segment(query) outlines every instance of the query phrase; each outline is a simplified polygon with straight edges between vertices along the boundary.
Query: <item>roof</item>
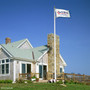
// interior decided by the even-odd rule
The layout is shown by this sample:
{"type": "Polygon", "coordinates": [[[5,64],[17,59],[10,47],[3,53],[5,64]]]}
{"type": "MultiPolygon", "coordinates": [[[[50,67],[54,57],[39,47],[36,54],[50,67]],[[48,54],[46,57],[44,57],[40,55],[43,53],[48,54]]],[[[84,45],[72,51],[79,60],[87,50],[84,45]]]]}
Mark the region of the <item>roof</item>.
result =
{"type": "Polygon", "coordinates": [[[14,47],[18,47],[21,43],[25,41],[27,39],[23,39],[23,40],[16,41],[11,43],[5,44],[0,44],[5,47],[11,47],[9,48],[14,47]]]}
{"type": "Polygon", "coordinates": [[[7,49],[7,53],[8,51],[12,56],[12,57],[16,58],[27,59],[31,61],[35,61],[39,59],[39,57],[41,57],[45,52],[49,50],[49,47],[48,49],[47,45],[42,46],[34,48],[27,49],[23,49],[17,48],[20,44],[26,40],[28,39],[24,39],[16,42],[5,44],[1,44],[1,45],[6,51],[7,49]],[[33,56],[32,54],[33,52],[33,56]],[[33,57],[34,55],[34,59],[33,57]]]}
{"type": "Polygon", "coordinates": [[[59,55],[62,61],[64,66],[68,66],[67,65],[62,56],[61,55],[60,53],[59,55]]]}

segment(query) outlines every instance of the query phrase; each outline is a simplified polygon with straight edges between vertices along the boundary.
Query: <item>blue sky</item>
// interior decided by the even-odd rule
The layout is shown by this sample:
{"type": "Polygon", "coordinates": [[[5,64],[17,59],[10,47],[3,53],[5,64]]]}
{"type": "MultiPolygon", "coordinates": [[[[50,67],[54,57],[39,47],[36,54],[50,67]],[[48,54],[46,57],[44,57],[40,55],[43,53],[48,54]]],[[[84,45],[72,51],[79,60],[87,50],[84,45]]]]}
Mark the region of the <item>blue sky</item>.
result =
{"type": "Polygon", "coordinates": [[[56,21],[56,32],[60,37],[60,52],[67,64],[67,67],[65,68],[65,72],[70,73],[74,72],[75,73],[87,74],[90,75],[90,33],[90,0],[0,0],[0,44],[5,43],[5,39],[6,37],[10,37],[12,41],[12,42],[20,40],[26,38],[28,38],[33,46],[34,47],[42,46],[47,44],[47,36],[49,33],[53,33],[54,27],[54,5],[56,8],[70,10],[71,18],[57,18],[56,21]]]}

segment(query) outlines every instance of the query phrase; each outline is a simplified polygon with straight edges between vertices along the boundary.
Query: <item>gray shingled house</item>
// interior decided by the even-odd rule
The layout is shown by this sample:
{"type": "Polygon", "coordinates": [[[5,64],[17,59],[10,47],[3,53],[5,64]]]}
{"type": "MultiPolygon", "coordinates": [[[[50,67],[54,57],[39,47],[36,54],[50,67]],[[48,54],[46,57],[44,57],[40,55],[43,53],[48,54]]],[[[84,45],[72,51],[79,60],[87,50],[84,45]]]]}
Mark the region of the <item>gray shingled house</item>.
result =
{"type": "MultiPolygon", "coordinates": [[[[48,77],[47,78],[47,73],[54,73],[54,36],[53,34],[49,34],[48,36],[47,45],[45,45],[38,47],[34,48],[31,44],[28,39],[24,39],[19,41],[13,42],[11,44],[11,40],[10,38],[6,38],[6,43],[4,44],[0,44],[0,80],[7,80],[5,79],[13,80],[14,83],[18,77],[19,79],[19,74],[26,73],[39,73],[39,76],[37,76],[41,79],[47,79],[48,77]]],[[[56,67],[57,73],[61,73],[64,72],[64,68],[66,65],[65,61],[64,60],[60,54],[59,49],[59,36],[56,36],[56,67]]]]}

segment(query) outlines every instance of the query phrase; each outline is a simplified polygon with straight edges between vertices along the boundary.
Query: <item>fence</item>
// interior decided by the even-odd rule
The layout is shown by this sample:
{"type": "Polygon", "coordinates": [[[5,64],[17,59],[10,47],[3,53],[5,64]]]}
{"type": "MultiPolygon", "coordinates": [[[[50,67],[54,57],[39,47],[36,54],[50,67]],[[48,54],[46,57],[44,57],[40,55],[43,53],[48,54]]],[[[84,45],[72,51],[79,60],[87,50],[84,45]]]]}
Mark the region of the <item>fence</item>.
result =
{"type": "Polygon", "coordinates": [[[39,78],[39,73],[19,73],[19,81],[21,79],[25,80],[29,80],[33,77],[39,78]]]}
{"type": "MultiPolygon", "coordinates": [[[[73,80],[75,83],[75,81],[82,82],[90,82],[90,76],[86,75],[76,74],[64,73],[60,73],[58,74],[57,72],[57,80],[73,80]]],[[[51,79],[55,78],[54,77],[54,74],[52,73],[48,73],[48,80],[51,79]]]]}

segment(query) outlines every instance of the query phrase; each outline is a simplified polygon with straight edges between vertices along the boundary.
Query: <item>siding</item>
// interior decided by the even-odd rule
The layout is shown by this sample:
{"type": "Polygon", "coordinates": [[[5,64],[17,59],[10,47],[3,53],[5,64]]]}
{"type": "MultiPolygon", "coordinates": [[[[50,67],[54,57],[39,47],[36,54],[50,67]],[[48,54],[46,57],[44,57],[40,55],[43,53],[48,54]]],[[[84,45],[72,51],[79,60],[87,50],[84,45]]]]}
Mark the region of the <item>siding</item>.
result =
{"type": "Polygon", "coordinates": [[[7,58],[9,57],[9,55],[5,53],[5,51],[1,49],[0,50],[0,59],[7,58]]]}
{"type": "Polygon", "coordinates": [[[42,63],[42,59],[44,64],[48,64],[48,54],[47,53],[40,59],[40,63],[42,63]]]}
{"type": "Polygon", "coordinates": [[[32,47],[28,44],[27,40],[24,44],[19,47],[19,48],[24,49],[30,49],[32,47]]]}

